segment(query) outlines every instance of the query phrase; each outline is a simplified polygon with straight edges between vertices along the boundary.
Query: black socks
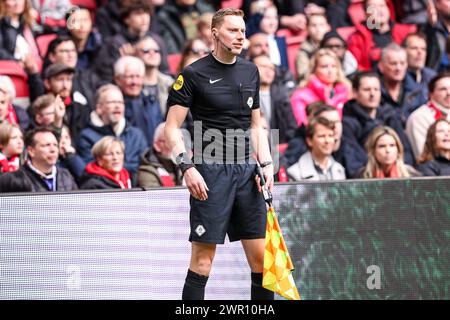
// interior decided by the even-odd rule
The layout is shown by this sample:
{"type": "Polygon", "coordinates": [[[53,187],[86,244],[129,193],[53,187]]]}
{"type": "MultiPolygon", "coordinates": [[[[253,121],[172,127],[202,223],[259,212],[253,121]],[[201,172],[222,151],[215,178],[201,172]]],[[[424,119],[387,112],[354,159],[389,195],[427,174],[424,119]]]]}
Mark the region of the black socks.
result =
{"type": "Polygon", "coordinates": [[[188,269],[188,271],[185,282],[182,295],[182,300],[204,300],[205,288],[208,278],[208,276],[204,276],[196,273],[188,269]]]}
{"type": "Polygon", "coordinates": [[[253,273],[252,271],[251,276],[251,300],[274,300],[274,292],[273,292],[262,287],[262,280],[263,274],[261,273],[253,273]]]}
{"type": "MultiPolygon", "coordinates": [[[[204,276],[196,273],[190,270],[188,270],[183,290],[182,296],[182,300],[204,300],[205,288],[206,284],[208,280],[208,276],[204,276]]],[[[262,287],[262,273],[255,273],[251,272],[251,300],[274,300],[274,294],[273,292],[262,287]]]]}

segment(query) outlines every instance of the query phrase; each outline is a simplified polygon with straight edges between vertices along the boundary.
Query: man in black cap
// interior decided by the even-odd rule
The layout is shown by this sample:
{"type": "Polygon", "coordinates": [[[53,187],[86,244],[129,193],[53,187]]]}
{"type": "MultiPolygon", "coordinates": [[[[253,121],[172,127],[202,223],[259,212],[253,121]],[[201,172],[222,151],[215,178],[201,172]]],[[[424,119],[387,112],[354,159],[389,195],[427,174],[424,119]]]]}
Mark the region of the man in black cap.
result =
{"type": "Polygon", "coordinates": [[[339,34],[339,33],[333,30],[326,33],[323,38],[320,45],[321,48],[326,48],[332,50],[340,59],[345,76],[351,78],[356,72],[358,67],[358,63],[356,59],[353,55],[347,48],[347,44],[343,38],[339,34]]]}
{"type": "Polygon", "coordinates": [[[79,131],[86,126],[89,121],[90,108],[86,101],[86,99],[82,94],[77,91],[71,94],[73,83],[74,68],[68,66],[60,63],[54,63],[45,70],[44,77],[44,85],[47,93],[51,93],[56,96],[59,95],[63,101],[66,107],[65,114],[63,121],[70,129],[73,141],[77,143],[78,139],[79,131]]]}

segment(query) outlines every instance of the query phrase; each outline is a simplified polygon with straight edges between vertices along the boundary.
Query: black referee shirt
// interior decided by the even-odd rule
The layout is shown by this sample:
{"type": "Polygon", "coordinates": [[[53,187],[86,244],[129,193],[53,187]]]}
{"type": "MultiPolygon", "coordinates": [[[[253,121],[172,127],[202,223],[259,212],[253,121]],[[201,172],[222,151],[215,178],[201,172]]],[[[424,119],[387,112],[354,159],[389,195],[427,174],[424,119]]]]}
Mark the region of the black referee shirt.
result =
{"type": "Polygon", "coordinates": [[[196,163],[199,159],[200,145],[204,160],[210,160],[208,154],[212,155],[216,161],[219,157],[224,161],[240,161],[248,159],[250,152],[249,133],[252,110],[259,108],[259,74],[257,68],[254,64],[239,57],[234,64],[224,64],[216,60],[210,53],[209,55],[193,63],[185,68],[179,76],[169,92],[168,107],[177,104],[189,108],[195,121],[201,121],[202,131],[202,137],[197,137],[198,129],[194,132],[194,156],[196,163]],[[222,135],[222,139],[217,139],[213,130],[206,132],[211,129],[218,130],[222,135]],[[227,129],[241,129],[237,131],[232,130],[233,134],[227,134],[227,129]],[[204,142],[199,144],[199,138],[204,142]],[[220,148],[212,148],[220,145],[220,148]]]}

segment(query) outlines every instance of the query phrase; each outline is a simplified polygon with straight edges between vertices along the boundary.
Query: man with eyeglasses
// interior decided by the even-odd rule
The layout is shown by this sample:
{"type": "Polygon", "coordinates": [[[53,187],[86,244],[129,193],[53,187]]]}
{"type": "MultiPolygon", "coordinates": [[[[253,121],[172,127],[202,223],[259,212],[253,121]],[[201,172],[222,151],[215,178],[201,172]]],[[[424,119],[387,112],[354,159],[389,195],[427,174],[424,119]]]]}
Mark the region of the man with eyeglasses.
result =
{"type": "Polygon", "coordinates": [[[86,128],[81,131],[80,138],[77,149],[80,156],[86,164],[93,161],[93,157],[91,150],[95,143],[105,136],[113,136],[117,137],[125,143],[125,159],[124,166],[132,176],[132,182],[134,186],[136,175],[140,160],[140,155],[143,153],[147,146],[146,140],[143,133],[140,129],[133,126],[125,120],[125,105],[123,96],[120,88],[112,84],[107,84],[100,87],[96,93],[96,101],[95,110],[91,112],[89,123],[86,128]]]}
{"type": "Polygon", "coordinates": [[[138,41],[135,46],[136,52],[136,56],[144,62],[145,68],[145,73],[143,83],[143,90],[146,95],[152,95],[157,97],[160,105],[161,113],[164,117],[166,114],[166,109],[168,94],[170,87],[175,80],[171,77],[163,73],[159,69],[161,62],[161,49],[157,42],[150,36],[146,36],[146,37],[138,41]]]}
{"type": "Polygon", "coordinates": [[[130,124],[140,128],[144,134],[148,146],[152,143],[155,129],[163,121],[163,117],[157,97],[143,91],[143,81],[145,73],[145,66],[141,59],[133,56],[123,56],[116,62],[114,66],[115,82],[122,91],[125,99],[125,117],[130,124]]]}

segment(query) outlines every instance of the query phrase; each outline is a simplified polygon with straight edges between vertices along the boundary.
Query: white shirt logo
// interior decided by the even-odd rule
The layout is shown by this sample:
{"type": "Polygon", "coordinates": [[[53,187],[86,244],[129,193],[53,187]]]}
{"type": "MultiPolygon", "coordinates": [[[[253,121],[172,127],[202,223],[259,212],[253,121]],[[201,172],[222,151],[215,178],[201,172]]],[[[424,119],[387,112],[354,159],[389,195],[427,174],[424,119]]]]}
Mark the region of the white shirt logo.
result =
{"type": "Polygon", "coordinates": [[[209,80],[210,84],[213,84],[223,79],[224,78],[218,78],[220,79],[212,80],[211,79],[209,80]]]}
{"type": "Polygon", "coordinates": [[[201,237],[206,231],[204,227],[202,226],[204,225],[198,225],[196,229],[195,228],[195,233],[196,231],[197,235],[201,237]]]}
{"type": "Polygon", "coordinates": [[[253,105],[253,98],[251,97],[249,97],[247,101],[247,104],[251,109],[253,105]]]}

